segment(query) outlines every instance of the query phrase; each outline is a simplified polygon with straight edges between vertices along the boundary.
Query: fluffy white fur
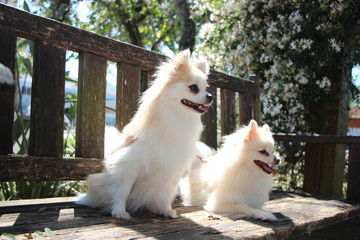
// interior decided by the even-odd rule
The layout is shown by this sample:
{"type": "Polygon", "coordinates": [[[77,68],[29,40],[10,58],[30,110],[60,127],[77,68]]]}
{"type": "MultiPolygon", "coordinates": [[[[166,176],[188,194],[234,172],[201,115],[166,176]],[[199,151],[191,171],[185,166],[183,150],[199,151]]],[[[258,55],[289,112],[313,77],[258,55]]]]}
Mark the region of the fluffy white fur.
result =
{"type": "Polygon", "coordinates": [[[176,218],[177,214],[172,208],[171,204],[177,192],[179,180],[190,167],[193,159],[196,154],[195,144],[199,137],[202,130],[201,113],[207,111],[207,106],[211,104],[212,98],[206,90],[209,67],[206,61],[195,63],[190,62],[190,52],[186,50],[176,55],[173,59],[161,65],[158,69],[154,82],[142,95],[138,109],[132,120],[123,130],[122,135],[112,134],[114,138],[109,142],[116,142],[116,146],[112,146],[114,152],[104,161],[105,169],[102,173],[89,175],[87,179],[89,192],[78,201],[79,204],[100,208],[111,213],[113,217],[125,219],[131,218],[129,212],[134,212],[143,209],[147,209],[157,214],[161,214],[167,217],[176,218]]]}
{"type": "Polygon", "coordinates": [[[189,175],[183,178],[180,183],[180,193],[185,205],[200,206],[210,212],[234,218],[250,217],[251,218],[274,221],[277,218],[272,213],[262,209],[264,202],[269,199],[269,193],[272,187],[272,174],[276,174],[275,170],[271,169],[268,164],[273,165],[278,164],[278,160],[273,156],[274,141],[268,125],[261,127],[257,125],[256,121],[252,120],[249,125],[224,138],[225,141],[223,146],[216,155],[205,158],[205,162],[196,160],[192,170],[189,175]],[[255,160],[262,161],[261,165],[266,169],[264,170],[253,161],[255,160]]]}

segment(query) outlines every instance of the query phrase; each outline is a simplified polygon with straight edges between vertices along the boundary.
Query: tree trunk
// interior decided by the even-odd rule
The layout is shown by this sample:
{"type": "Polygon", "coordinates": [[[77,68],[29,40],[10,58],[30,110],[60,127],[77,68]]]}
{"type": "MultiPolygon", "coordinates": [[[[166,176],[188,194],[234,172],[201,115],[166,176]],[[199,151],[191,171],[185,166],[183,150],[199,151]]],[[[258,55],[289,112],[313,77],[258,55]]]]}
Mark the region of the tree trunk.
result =
{"type": "Polygon", "coordinates": [[[195,44],[195,40],[196,30],[195,24],[190,18],[190,13],[189,6],[186,0],[175,0],[175,6],[177,10],[179,16],[180,22],[181,32],[182,30],[181,38],[179,44],[179,50],[190,49],[190,51],[192,51],[195,44]]]}

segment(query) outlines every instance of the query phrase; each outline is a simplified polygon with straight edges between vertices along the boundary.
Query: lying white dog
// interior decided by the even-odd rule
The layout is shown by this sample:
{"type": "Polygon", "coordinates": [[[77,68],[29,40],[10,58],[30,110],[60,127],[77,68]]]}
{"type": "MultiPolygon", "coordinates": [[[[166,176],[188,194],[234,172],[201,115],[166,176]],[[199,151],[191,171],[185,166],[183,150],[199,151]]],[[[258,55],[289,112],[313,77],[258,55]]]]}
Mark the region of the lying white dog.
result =
{"type": "Polygon", "coordinates": [[[277,218],[271,213],[262,209],[263,203],[269,199],[269,193],[272,187],[272,175],[277,174],[269,165],[276,165],[279,161],[273,155],[274,145],[274,141],[268,125],[261,127],[257,125],[256,121],[252,120],[249,125],[224,138],[225,142],[222,148],[213,156],[206,158],[202,161],[197,161],[189,175],[183,178],[180,183],[180,193],[185,205],[200,206],[210,212],[234,218],[238,218],[247,217],[273,221],[277,218]]]}
{"type": "Polygon", "coordinates": [[[199,139],[202,129],[201,114],[208,111],[208,107],[212,101],[212,96],[206,90],[209,67],[206,61],[195,63],[190,62],[190,51],[181,52],[168,62],[161,65],[158,69],[155,80],[142,96],[138,110],[132,120],[124,129],[119,138],[116,134],[114,139],[119,139],[113,152],[104,162],[105,170],[101,173],[89,175],[87,180],[89,192],[78,201],[79,204],[100,208],[111,213],[113,217],[125,219],[131,218],[129,212],[134,212],[143,209],[147,209],[155,213],[173,218],[177,217],[176,211],[172,210],[172,202],[177,192],[179,180],[190,167],[193,159],[196,154],[195,143],[199,139]]]}

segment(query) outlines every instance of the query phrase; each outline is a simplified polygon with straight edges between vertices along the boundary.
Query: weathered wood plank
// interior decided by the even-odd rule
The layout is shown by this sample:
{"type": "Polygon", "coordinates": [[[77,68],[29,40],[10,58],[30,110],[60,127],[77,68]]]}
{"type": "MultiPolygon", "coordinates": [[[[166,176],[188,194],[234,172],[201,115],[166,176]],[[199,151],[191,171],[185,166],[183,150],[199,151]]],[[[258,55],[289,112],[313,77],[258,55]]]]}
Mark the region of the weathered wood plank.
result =
{"type": "Polygon", "coordinates": [[[26,156],[21,156],[5,155],[1,156],[0,167],[0,181],[44,181],[67,180],[84,180],[88,174],[100,172],[103,170],[102,161],[104,159],[98,158],[72,158],[50,157],[26,156]]]}
{"type": "Polygon", "coordinates": [[[132,64],[141,66],[145,69],[153,69],[161,62],[167,59],[167,57],[157,53],[149,51],[139,47],[114,40],[83,30],[49,19],[43,18],[1,3],[0,4],[0,29],[8,30],[14,32],[19,36],[33,40],[37,39],[44,40],[76,52],[90,52],[115,62],[126,62],[132,64]]]}
{"type": "Polygon", "coordinates": [[[29,142],[29,155],[48,156],[62,156],[63,152],[63,136],[64,114],[64,99],[65,77],[65,49],[59,47],[46,42],[39,41],[35,41],[32,89],[31,114],[31,126],[29,142]]]}
{"type": "Polygon", "coordinates": [[[16,33],[5,31],[0,31],[0,47],[1,51],[0,58],[0,63],[7,67],[11,70],[14,75],[15,72],[15,65],[16,45],[17,38],[15,34],[16,33]]]}
{"type": "Polygon", "coordinates": [[[117,80],[117,89],[116,106],[117,110],[116,115],[116,127],[120,130],[128,124],[136,111],[138,107],[138,99],[140,94],[141,86],[141,69],[136,66],[124,63],[118,63],[117,80]]]}
{"type": "Polygon", "coordinates": [[[253,111],[253,119],[254,119],[259,123],[260,123],[261,117],[261,109],[260,92],[260,80],[258,76],[253,75],[249,77],[249,80],[254,82],[255,86],[255,88],[253,92],[252,93],[254,94],[253,111]]]}
{"type": "Polygon", "coordinates": [[[25,239],[24,234],[42,230],[46,227],[52,229],[51,239],[136,239],[140,238],[151,239],[272,239],[286,239],[312,233],[335,224],[353,220],[355,228],[337,229],[345,236],[359,231],[357,220],[360,216],[360,205],[352,205],[342,201],[318,199],[301,195],[277,192],[273,194],[274,199],[266,204],[265,208],[275,213],[279,220],[275,222],[268,222],[246,219],[232,219],[213,214],[213,218],[209,217],[210,214],[198,207],[183,207],[177,200],[173,205],[181,217],[176,219],[168,219],[145,212],[133,215],[133,219],[125,221],[113,218],[109,215],[96,210],[76,205],[68,201],[64,204],[60,198],[58,202],[43,200],[36,200],[37,205],[25,201],[26,206],[21,207],[21,202],[17,201],[12,204],[0,205],[0,232],[6,232],[16,235],[17,239],[25,239]],[[20,206],[24,212],[18,211],[20,206]]]}
{"type": "Polygon", "coordinates": [[[360,144],[360,137],[356,136],[347,136],[327,135],[321,135],[313,134],[315,135],[294,134],[289,134],[275,133],[274,137],[276,141],[297,142],[319,143],[326,143],[347,144],[360,144]]]}
{"type": "MultiPolygon", "coordinates": [[[[360,137],[350,136],[320,135],[307,135],[285,134],[275,134],[273,138],[277,141],[296,142],[306,142],[306,151],[307,155],[305,160],[304,185],[304,191],[314,194],[327,195],[338,195],[341,193],[343,174],[343,167],[334,166],[334,163],[330,163],[324,154],[332,154],[330,150],[334,149],[337,146],[334,144],[348,144],[356,146],[359,146],[360,142],[360,137]],[[327,150],[322,151],[321,148],[327,148],[327,150]],[[307,156],[312,156],[311,158],[307,156]]],[[[358,169],[349,166],[349,171],[356,171],[356,176],[358,169]]],[[[353,190],[358,188],[359,180],[355,180],[356,183],[351,186],[356,186],[353,190]]]]}
{"type": "Polygon", "coordinates": [[[252,81],[246,80],[222,73],[215,71],[211,70],[208,79],[209,84],[217,87],[231,90],[236,92],[243,93],[254,93],[257,91],[257,87],[254,83],[254,81],[252,81]]]}
{"type": "Polygon", "coordinates": [[[298,236],[292,237],[287,240],[325,240],[323,239],[330,240],[335,240],[344,239],[344,238],[348,240],[358,240],[360,235],[360,217],[356,217],[342,222],[333,224],[309,233],[305,233],[298,236]]]}
{"type": "Polygon", "coordinates": [[[151,78],[149,74],[151,74],[150,71],[147,71],[141,70],[141,77],[140,92],[144,92],[149,86],[149,84],[151,80],[151,78]]]}
{"type": "Polygon", "coordinates": [[[201,136],[201,140],[209,146],[215,149],[217,148],[217,88],[214,86],[210,85],[207,90],[213,95],[213,102],[211,106],[210,107],[208,112],[202,115],[202,120],[204,125],[204,129],[201,136]]]}
{"type": "Polygon", "coordinates": [[[347,183],[348,181],[347,198],[348,200],[356,202],[360,202],[360,144],[351,144],[349,150],[349,161],[348,168],[347,183]]]}
{"type": "Polygon", "coordinates": [[[10,69],[1,64],[0,65],[0,124],[0,154],[12,154],[13,152],[12,132],[13,128],[14,116],[14,107],[15,85],[14,78],[12,74],[10,69]]]}
{"type": "Polygon", "coordinates": [[[78,107],[76,132],[76,156],[81,157],[103,157],[104,153],[104,136],[106,93],[106,58],[85,52],[80,54],[79,61],[78,99],[78,107]]]}
{"type": "Polygon", "coordinates": [[[221,132],[222,136],[227,135],[233,133],[236,128],[235,109],[235,92],[227,89],[222,89],[220,90],[221,106],[220,110],[221,112],[221,132]]]}
{"type": "Polygon", "coordinates": [[[337,146],[333,144],[324,143],[320,144],[311,143],[307,143],[305,150],[305,157],[304,180],[304,185],[303,190],[308,193],[316,195],[319,195],[331,197],[340,197],[342,194],[342,187],[344,172],[344,168],[339,168],[335,166],[336,162],[328,160],[334,155],[334,150],[337,146]],[[341,178],[337,177],[341,175],[341,178]]]}

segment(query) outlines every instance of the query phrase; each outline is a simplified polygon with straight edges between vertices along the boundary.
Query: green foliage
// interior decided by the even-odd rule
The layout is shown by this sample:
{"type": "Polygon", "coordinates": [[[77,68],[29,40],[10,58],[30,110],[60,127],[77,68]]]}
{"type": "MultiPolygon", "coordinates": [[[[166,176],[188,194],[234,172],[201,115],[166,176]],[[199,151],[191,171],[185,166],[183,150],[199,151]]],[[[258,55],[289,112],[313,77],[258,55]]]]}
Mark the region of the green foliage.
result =
{"type": "MultiPolygon", "coordinates": [[[[43,0],[35,1],[31,1],[29,0],[29,2],[34,2],[38,6],[34,9],[36,9],[33,13],[42,15],[70,25],[72,24],[77,25],[79,21],[79,19],[77,15],[77,11],[76,6],[79,1],[80,0],[70,0],[66,1],[60,0],[45,1],[43,0]]],[[[30,13],[30,10],[29,5],[27,8],[30,13]]],[[[26,2],[27,1],[24,1],[24,6],[26,2]]]]}
{"type": "Polygon", "coordinates": [[[84,192],[85,185],[84,182],[72,181],[24,181],[22,182],[6,182],[0,183],[1,188],[0,193],[0,200],[7,200],[28,199],[32,199],[52,197],[57,197],[74,196],[80,192],[84,192]]]}
{"type": "MultiPolygon", "coordinates": [[[[307,132],[328,133],[331,125],[329,121],[329,114],[338,103],[341,93],[339,89],[341,79],[356,61],[359,51],[360,24],[357,18],[360,9],[359,1],[254,1],[247,0],[243,1],[203,1],[205,11],[211,12],[208,23],[204,25],[200,33],[204,40],[203,44],[198,45],[198,49],[209,56],[214,66],[233,75],[247,76],[254,73],[259,76],[262,81],[262,99],[264,119],[272,128],[276,132],[307,132]]],[[[358,92],[351,83],[351,79],[347,79],[349,85],[354,89],[353,93],[358,92]]]]}
{"type": "Polygon", "coordinates": [[[65,132],[66,136],[64,138],[64,156],[69,157],[74,157],[75,155],[75,150],[76,140],[74,128],[75,124],[77,109],[77,95],[68,93],[66,96],[65,102],[69,106],[65,108],[65,116],[68,121],[65,132]]]}
{"type": "Polygon", "coordinates": [[[99,1],[92,1],[90,9],[90,20],[88,25],[82,25],[82,28],[92,31],[94,31],[101,35],[107,36],[113,38],[139,46],[156,51],[159,51],[163,44],[167,46],[171,49],[175,50],[175,43],[174,39],[181,34],[180,32],[178,19],[175,15],[174,5],[170,1],[142,0],[138,1],[122,0],[111,1],[101,0],[99,1]]]}
{"type": "MultiPolygon", "coordinates": [[[[133,44],[153,51],[162,52],[165,46],[173,51],[177,51],[178,46],[177,42],[182,34],[178,15],[173,1],[153,0],[141,0],[137,1],[125,0],[118,0],[110,1],[104,0],[94,1],[74,0],[68,1],[54,0],[56,1],[44,0],[33,0],[31,4],[36,5],[36,13],[92,32],[115,39],[133,44]]],[[[189,0],[189,5],[192,10],[192,14],[191,18],[198,27],[206,20],[206,13],[199,14],[197,3],[189,0]]]]}
{"type": "Polygon", "coordinates": [[[11,234],[6,233],[2,233],[1,236],[2,239],[7,240],[16,240],[15,236],[11,234]]]}

